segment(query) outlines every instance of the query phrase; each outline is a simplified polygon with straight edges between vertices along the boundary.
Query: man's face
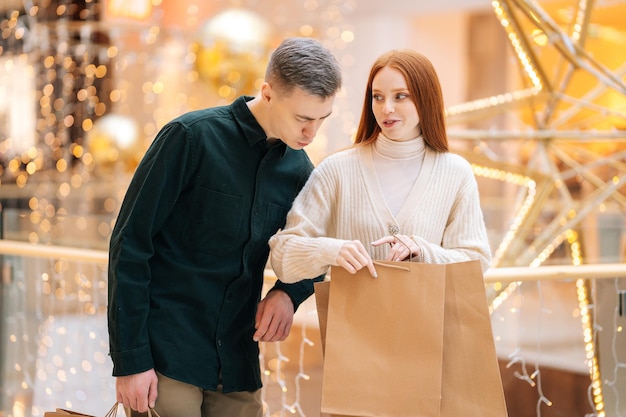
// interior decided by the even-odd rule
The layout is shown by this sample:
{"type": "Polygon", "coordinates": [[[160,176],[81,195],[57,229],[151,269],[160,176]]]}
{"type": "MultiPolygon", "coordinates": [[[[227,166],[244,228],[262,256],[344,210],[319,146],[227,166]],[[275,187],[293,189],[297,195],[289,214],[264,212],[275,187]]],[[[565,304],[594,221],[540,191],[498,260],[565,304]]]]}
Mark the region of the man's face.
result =
{"type": "Polygon", "coordinates": [[[275,90],[271,91],[271,98],[269,102],[269,128],[268,137],[275,137],[280,139],[289,147],[296,150],[302,149],[312,143],[323,121],[331,115],[335,96],[324,98],[306,93],[302,89],[295,87],[291,92],[280,94],[275,90]]]}

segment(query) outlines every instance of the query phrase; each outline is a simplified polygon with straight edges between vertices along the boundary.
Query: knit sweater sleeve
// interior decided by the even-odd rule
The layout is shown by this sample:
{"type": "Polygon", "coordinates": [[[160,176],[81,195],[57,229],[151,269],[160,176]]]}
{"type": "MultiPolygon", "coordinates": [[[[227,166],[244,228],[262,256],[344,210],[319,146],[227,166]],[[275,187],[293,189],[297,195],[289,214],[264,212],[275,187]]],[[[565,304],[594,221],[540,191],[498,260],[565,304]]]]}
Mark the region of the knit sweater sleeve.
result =
{"type": "Polygon", "coordinates": [[[326,237],[335,235],[333,213],[336,209],[337,181],[340,174],[323,161],[313,172],[296,199],[288,215],[284,229],[278,231],[269,241],[271,252],[270,260],[272,268],[280,280],[287,283],[295,282],[305,279],[316,277],[327,272],[330,266],[335,264],[340,249],[347,240],[326,237]]]}

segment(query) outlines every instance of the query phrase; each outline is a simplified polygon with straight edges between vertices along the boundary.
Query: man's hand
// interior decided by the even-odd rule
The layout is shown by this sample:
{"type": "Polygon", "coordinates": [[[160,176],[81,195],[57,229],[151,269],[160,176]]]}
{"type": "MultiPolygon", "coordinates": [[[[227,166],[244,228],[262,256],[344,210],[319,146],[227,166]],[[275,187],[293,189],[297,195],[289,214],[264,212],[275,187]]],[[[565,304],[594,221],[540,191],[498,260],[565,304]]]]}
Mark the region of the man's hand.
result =
{"type": "Polygon", "coordinates": [[[283,290],[274,290],[269,292],[263,300],[258,304],[255,322],[255,327],[256,331],[253,337],[254,341],[259,341],[272,342],[285,340],[289,333],[293,322],[294,310],[294,306],[290,297],[283,290]]]}
{"type": "Polygon", "coordinates": [[[123,404],[125,408],[130,408],[140,413],[148,412],[148,408],[154,408],[157,396],[157,389],[158,379],[154,370],[152,369],[141,373],[116,378],[116,394],[117,402],[123,404]]]}

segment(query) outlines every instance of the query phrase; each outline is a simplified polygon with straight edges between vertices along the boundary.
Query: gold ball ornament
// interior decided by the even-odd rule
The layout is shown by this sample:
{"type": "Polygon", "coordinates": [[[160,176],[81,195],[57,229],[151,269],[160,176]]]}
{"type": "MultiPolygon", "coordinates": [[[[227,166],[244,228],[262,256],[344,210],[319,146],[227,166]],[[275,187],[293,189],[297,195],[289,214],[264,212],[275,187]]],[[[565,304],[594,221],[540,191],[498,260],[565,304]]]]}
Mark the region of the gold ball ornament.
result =
{"type": "Polygon", "coordinates": [[[143,153],[139,139],[139,128],[136,122],[130,117],[113,114],[109,114],[102,117],[95,122],[87,137],[87,147],[89,152],[92,156],[94,161],[96,173],[108,173],[120,165],[127,171],[133,171],[142,157],[143,153]]]}
{"type": "Polygon", "coordinates": [[[194,45],[196,49],[196,69],[200,77],[207,82],[216,90],[220,97],[230,99],[241,94],[255,94],[263,80],[267,61],[267,57],[271,48],[270,41],[271,27],[264,19],[252,12],[244,9],[229,9],[218,14],[201,26],[199,39],[194,45]]]}

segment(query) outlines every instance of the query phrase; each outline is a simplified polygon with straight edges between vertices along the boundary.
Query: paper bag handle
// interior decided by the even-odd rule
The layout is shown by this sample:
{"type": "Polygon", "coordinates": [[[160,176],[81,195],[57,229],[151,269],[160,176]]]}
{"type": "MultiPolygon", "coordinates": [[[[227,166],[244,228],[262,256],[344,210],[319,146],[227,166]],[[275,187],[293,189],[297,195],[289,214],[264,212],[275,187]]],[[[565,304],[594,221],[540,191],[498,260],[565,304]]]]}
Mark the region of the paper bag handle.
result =
{"type": "Polygon", "coordinates": [[[405,266],[393,264],[391,264],[379,261],[373,261],[374,264],[379,266],[383,266],[396,269],[400,269],[408,272],[409,270],[410,272],[410,268],[405,266]]]}

